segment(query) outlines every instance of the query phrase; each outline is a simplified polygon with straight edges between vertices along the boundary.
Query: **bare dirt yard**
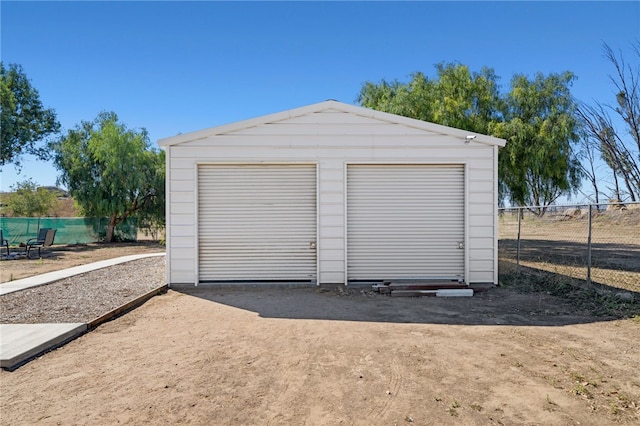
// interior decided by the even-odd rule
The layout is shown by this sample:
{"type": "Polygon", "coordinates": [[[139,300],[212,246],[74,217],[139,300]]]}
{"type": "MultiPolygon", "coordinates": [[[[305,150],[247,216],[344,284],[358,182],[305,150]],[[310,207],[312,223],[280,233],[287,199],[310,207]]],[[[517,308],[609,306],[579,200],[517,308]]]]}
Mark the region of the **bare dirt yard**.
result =
{"type": "MultiPolygon", "coordinates": [[[[65,424],[335,425],[455,425],[486,424],[603,425],[640,423],[640,318],[633,309],[619,310],[611,300],[582,299],[571,291],[542,290],[524,276],[510,275],[501,286],[468,298],[395,298],[360,289],[345,291],[313,288],[174,289],[11,372],[0,371],[0,423],[4,425],[65,424]]],[[[138,274],[151,273],[139,267],[138,274]]]]}

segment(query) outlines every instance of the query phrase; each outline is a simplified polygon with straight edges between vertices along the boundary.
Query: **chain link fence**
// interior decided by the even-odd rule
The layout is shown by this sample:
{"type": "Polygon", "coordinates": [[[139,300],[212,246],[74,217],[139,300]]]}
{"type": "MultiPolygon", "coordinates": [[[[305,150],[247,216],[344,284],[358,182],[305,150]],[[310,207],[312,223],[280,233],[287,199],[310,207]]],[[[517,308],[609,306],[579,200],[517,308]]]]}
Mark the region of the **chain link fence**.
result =
{"type": "Polygon", "coordinates": [[[499,260],[521,266],[572,278],[592,289],[605,289],[615,291],[627,290],[640,293],[640,203],[617,203],[615,204],[603,204],[550,206],[543,216],[536,216],[528,207],[508,208],[500,209],[498,221],[499,241],[499,260]]]}

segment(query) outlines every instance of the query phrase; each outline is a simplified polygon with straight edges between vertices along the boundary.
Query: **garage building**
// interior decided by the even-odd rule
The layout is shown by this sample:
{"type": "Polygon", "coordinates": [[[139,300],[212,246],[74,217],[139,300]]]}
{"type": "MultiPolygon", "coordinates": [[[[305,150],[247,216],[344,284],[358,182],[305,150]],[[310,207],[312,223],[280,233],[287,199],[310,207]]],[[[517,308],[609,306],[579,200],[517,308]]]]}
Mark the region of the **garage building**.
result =
{"type": "Polygon", "coordinates": [[[497,283],[497,178],[498,148],[505,145],[505,140],[329,100],[304,107],[163,139],[157,143],[166,150],[167,182],[167,284],[299,283],[342,284],[399,280],[457,279],[471,285],[497,283]]]}

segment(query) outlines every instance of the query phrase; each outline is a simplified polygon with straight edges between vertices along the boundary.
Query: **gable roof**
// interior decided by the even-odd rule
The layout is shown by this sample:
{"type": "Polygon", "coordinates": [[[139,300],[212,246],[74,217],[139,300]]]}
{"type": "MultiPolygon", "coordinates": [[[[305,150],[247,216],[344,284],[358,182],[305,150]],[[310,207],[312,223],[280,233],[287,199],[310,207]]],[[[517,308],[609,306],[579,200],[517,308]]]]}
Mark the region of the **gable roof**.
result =
{"type": "Polygon", "coordinates": [[[320,112],[335,111],[347,113],[368,118],[405,126],[440,134],[464,139],[470,137],[473,142],[503,147],[507,141],[502,139],[437,124],[362,107],[347,104],[332,100],[322,102],[241,121],[178,135],[158,140],[158,146],[163,147],[176,145],[262,125],[320,112]]]}

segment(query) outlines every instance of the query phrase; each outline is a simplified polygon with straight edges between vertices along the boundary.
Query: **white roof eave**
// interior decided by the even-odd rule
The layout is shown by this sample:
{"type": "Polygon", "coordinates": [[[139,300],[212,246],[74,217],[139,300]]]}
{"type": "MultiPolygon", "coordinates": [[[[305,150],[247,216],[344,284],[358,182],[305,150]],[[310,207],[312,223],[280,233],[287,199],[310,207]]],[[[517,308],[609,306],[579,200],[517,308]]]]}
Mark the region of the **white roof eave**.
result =
{"type": "Polygon", "coordinates": [[[157,143],[162,148],[198,140],[264,124],[276,122],[292,118],[333,109],[344,112],[389,122],[395,124],[402,125],[444,135],[465,139],[469,136],[474,136],[472,142],[502,147],[506,145],[506,140],[486,135],[478,134],[437,124],[370,109],[347,104],[332,100],[322,102],[276,113],[187,133],[161,139],[157,143]]]}

